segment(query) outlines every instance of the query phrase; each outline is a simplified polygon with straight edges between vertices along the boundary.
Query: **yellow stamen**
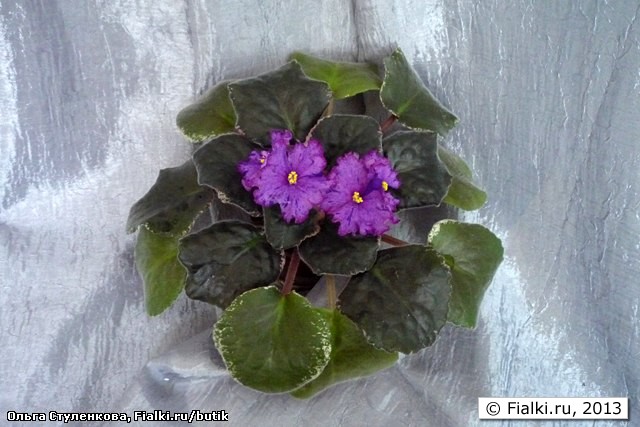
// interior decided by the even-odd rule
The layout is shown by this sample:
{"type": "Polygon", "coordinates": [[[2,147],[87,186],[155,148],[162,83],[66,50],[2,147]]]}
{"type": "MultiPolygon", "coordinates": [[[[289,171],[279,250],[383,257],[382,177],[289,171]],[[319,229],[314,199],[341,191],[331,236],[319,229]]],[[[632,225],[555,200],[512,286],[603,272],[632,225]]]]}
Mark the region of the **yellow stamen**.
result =
{"type": "Polygon", "coordinates": [[[353,201],[359,204],[363,202],[363,198],[361,197],[359,192],[354,192],[352,198],[353,201]]]}
{"type": "Polygon", "coordinates": [[[388,189],[389,187],[387,182],[386,181],[382,181],[382,187],[385,192],[389,190],[388,189]]]}
{"type": "Polygon", "coordinates": [[[289,184],[294,185],[296,184],[298,179],[298,175],[297,172],[293,171],[291,171],[288,175],[288,180],[289,184]]]}
{"type": "Polygon", "coordinates": [[[265,163],[266,159],[265,157],[261,157],[260,159],[260,163],[263,164],[265,163]]]}

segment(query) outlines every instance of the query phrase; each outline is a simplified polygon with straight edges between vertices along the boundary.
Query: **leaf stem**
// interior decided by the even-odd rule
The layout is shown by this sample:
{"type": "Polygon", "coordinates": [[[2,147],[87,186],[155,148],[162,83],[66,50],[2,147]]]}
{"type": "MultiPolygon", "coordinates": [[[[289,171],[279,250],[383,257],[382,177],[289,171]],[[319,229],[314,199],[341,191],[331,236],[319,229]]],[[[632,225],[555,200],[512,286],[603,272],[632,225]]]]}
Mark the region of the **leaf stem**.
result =
{"type": "Polygon", "coordinates": [[[393,246],[406,246],[411,244],[407,242],[396,238],[386,234],[383,234],[381,238],[382,241],[393,246]]]}
{"type": "Polygon", "coordinates": [[[333,113],[334,108],[335,104],[335,100],[332,96],[329,102],[322,115],[322,117],[327,117],[332,115],[333,113]]]}
{"type": "Polygon", "coordinates": [[[297,248],[292,252],[284,284],[280,294],[287,295],[292,292],[295,279],[300,261],[299,253],[297,248]]]}
{"type": "Polygon", "coordinates": [[[330,310],[334,310],[336,307],[337,298],[336,293],[336,286],[335,277],[329,274],[325,276],[325,278],[327,291],[328,307],[330,310]]]}
{"type": "Polygon", "coordinates": [[[396,122],[397,118],[398,117],[393,114],[387,118],[381,125],[381,132],[384,133],[396,122]]]}

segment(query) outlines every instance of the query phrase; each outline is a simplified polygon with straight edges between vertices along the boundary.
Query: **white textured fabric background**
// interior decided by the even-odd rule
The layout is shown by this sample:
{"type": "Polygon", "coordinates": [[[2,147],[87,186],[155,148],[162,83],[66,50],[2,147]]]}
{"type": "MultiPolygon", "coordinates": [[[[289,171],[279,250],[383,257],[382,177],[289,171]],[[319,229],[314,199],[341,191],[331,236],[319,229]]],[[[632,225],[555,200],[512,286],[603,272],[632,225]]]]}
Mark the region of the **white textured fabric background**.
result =
{"type": "MultiPolygon", "coordinates": [[[[326,1],[104,0],[0,0],[0,425],[6,425],[6,411],[41,412],[49,411],[228,410],[232,426],[477,426],[477,396],[629,396],[632,426],[640,424],[640,4],[636,1],[330,0],[326,1]],[[123,231],[129,207],[149,189],[160,168],[178,165],[188,157],[190,148],[174,126],[175,114],[211,84],[222,79],[251,76],[280,66],[291,51],[300,50],[337,59],[376,60],[396,46],[400,46],[434,93],[462,119],[444,142],[468,160],[491,199],[485,208],[462,217],[493,229],[504,241],[506,258],[485,298],[477,330],[446,327],[434,346],[375,376],[336,387],[309,401],[259,394],[234,383],[209,356],[208,331],[217,314],[210,306],[182,298],[160,318],[145,316],[140,280],[133,267],[133,237],[123,231]]],[[[622,425],[626,423],[548,421],[546,426],[622,425]]],[[[492,422],[492,425],[525,426],[533,422],[492,422]]]]}

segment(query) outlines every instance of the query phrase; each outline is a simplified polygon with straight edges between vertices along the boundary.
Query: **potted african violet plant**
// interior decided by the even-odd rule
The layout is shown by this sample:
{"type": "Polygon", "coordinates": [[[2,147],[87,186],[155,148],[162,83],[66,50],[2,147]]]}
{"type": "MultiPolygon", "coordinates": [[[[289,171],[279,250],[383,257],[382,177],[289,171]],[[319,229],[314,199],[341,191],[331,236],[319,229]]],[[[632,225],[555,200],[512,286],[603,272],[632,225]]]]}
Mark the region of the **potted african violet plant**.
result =
{"type": "Polygon", "coordinates": [[[501,241],[483,226],[447,219],[437,222],[420,242],[403,242],[387,233],[394,227],[402,227],[397,212],[446,204],[469,211],[483,206],[487,195],[473,183],[469,166],[439,141],[457,122],[457,118],[432,96],[399,48],[384,60],[384,73],[381,77],[375,64],[332,62],[296,52],[282,68],[253,78],[220,83],[178,114],[177,125],[197,147],[191,159],[181,166],[162,170],[151,190],[131,208],[127,228],[138,233],[134,259],[144,282],[147,313],[154,316],[167,309],[184,289],[188,297],[218,306],[223,312],[213,328],[213,339],[231,375],[240,383],[266,393],[288,393],[305,399],[336,383],[374,373],[395,363],[399,353],[410,354],[431,345],[445,323],[474,328],[481,299],[503,257],[501,241]],[[239,215],[196,228],[193,223],[212,203],[237,206],[239,215]],[[338,112],[363,93],[378,98],[386,117],[379,119],[360,106],[346,114],[338,112]],[[316,280],[327,293],[325,306],[314,306],[305,296],[316,280]]]}

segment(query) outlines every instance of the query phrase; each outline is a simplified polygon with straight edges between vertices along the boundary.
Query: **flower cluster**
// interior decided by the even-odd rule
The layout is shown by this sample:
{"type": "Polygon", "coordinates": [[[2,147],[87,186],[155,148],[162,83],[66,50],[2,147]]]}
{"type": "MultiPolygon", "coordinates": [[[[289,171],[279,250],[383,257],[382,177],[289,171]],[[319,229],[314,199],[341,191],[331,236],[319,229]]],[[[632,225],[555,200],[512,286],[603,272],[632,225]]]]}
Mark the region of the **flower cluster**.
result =
{"type": "Polygon", "coordinates": [[[395,214],[399,201],[388,192],[389,188],[399,189],[400,183],[396,173],[387,159],[375,150],[361,157],[353,152],[341,156],[332,170],[325,176],[326,161],[322,145],[313,139],[305,143],[292,142],[292,132],[286,130],[273,130],[271,134],[271,151],[252,151],[247,159],[238,165],[244,188],[253,192],[254,200],[261,206],[279,205],[286,221],[300,223],[307,219],[310,211],[315,208],[324,210],[332,220],[339,224],[338,235],[381,235],[399,220],[395,214]]]}

